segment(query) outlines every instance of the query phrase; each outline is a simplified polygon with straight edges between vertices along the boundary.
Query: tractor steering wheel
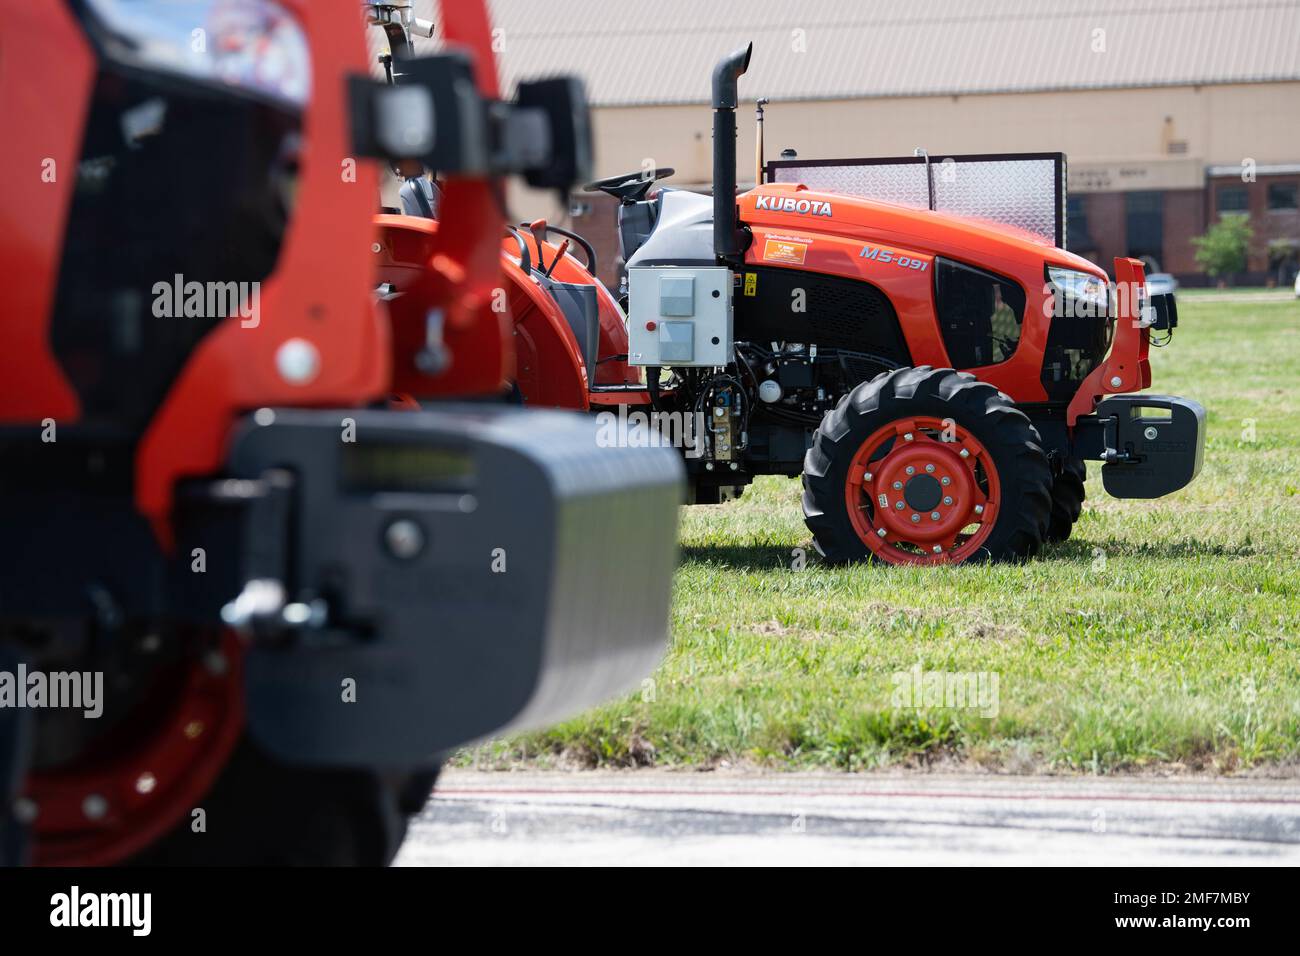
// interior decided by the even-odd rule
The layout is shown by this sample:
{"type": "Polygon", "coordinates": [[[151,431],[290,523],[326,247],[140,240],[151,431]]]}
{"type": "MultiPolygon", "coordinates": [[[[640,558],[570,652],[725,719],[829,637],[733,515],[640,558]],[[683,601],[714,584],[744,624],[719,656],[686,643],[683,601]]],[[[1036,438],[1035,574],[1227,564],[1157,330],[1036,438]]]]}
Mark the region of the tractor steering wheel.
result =
{"type": "Polygon", "coordinates": [[[657,180],[668,178],[675,174],[675,168],[661,167],[648,174],[643,171],[639,171],[598,180],[586,184],[582,187],[584,192],[604,192],[619,200],[624,205],[644,200],[647,192],[657,180]]]}

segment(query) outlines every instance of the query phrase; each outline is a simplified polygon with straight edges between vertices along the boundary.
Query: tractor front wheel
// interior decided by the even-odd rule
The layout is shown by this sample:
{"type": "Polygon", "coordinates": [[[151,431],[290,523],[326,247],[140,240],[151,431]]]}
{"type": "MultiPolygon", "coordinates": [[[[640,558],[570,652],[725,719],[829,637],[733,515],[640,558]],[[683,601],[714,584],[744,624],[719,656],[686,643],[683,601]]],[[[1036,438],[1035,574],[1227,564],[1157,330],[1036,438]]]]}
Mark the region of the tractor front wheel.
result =
{"type": "Polygon", "coordinates": [[[966,373],[926,366],[893,370],[855,388],[824,418],[804,459],[803,510],[818,551],[832,563],[872,558],[893,564],[936,564],[983,560],[1020,560],[1036,554],[1045,536],[1052,508],[1052,473],[1037,430],[1004,393],[966,373]]]}

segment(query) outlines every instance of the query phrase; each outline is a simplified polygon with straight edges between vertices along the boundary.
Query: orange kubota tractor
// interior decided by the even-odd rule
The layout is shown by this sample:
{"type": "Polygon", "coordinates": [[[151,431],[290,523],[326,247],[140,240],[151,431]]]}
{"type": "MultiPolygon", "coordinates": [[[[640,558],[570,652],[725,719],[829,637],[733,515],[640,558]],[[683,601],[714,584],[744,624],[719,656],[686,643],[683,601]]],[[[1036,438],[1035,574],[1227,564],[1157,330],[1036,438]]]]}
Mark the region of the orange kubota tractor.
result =
{"type": "Polygon", "coordinates": [[[617,199],[622,284],[617,302],[596,277],[591,247],[574,234],[538,223],[506,242],[513,296],[538,305],[550,298],[553,326],[574,331],[563,357],[527,345],[517,380],[525,402],[578,408],[618,402],[649,416],[676,444],[686,443],[691,502],[714,503],[736,496],[757,474],[803,475],[803,511],[819,552],[832,562],[872,558],[895,564],[1025,558],[1068,536],[1084,501],[1085,460],[1102,461],[1103,486],[1116,497],[1153,498],[1178,490],[1197,476],[1204,446],[1204,410],[1197,402],[1172,396],[1131,394],[1150,385],[1149,347],[1167,343],[1178,321],[1172,295],[1147,295],[1140,261],[1117,258],[1112,289],[1102,268],[1065,250],[1065,160],[1060,154],[955,157],[933,167],[926,158],[762,162],[762,101],[755,188],[736,196],[735,114],[738,80],[748,67],[750,46],[719,61],[712,76],[714,196],[653,185],[673,169],[629,173],[587,185],[617,199]],[[584,247],[585,265],[569,252],[584,247]]]}
{"type": "MultiPolygon", "coordinates": [[[[682,466],[670,450],[600,448],[590,418],[504,403],[516,371],[509,315],[494,306],[501,285],[502,175],[561,190],[583,174],[588,148],[581,88],[568,79],[521,85],[516,102],[499,100],[486,11],[479,0],[445,4],[443,52],[421,60],[400,90],[372,80],[356,0],[58,0],[37,4],[0,2],[0,105],[10,143],[0,156],[0,259],[11,282],[4,301],[0,381],[0,846],[7,861],[94,864],[128,861],[381,863],[390,860],[448,750],[502,730],[540,726],[630,686],[651,670],[664,646],[682,466]],[[420,158],[446,175],[443,225],[406,297],[375,294],[377,164],[420,158]],[[466,398],[421,407],[416,395],[466,398]]],[[[366,4],[369,19],[409,28],[408,4],[366,4]]]]}

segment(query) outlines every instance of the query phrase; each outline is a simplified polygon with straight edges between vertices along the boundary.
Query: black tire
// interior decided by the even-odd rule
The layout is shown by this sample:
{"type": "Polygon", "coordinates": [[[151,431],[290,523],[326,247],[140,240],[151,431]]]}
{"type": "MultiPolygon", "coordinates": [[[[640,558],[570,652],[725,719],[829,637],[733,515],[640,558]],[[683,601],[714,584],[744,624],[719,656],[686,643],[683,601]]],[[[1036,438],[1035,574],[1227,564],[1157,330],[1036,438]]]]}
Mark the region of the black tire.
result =
{"type": "Polygon", "coordinates": [[[1049,543],[1065,542],[1070,536],[1073,526],[1080,516],[1085,498],[1086,465],[1083,460],[1071,457],[1064,457],[1052,482],[1052,508],[1048,527],[1044,540],[1049,543]]]}
{"type": "Polygon", "coordinates": [[[1038,433],[1026,415],[1004,394],[968,373],[924,366],[887,372],[851,390],[823,420],[805,457],[803,481],[803,511],[818,552],[831,563],[865,559],[873,553],[854,529],[844,496],[850,461],[871,435],[891,422],[917,415],[952,420],[985,447],[997,471],[1002,497],[994,523],[981,548],[965,560],[1022,560],[1038,553],[1051,513],[1051,469],[1038,433]]]}
{"type": "Polygon", "coordinates": [[[205,832],[192,832],[190,814],[157,843],[129,862],[135,865],[260,866],[385,866],[393,860],[404,838],[408,817],[422,810],[437,776],[437,767],[393,776],[358,770],[326,770],[291,766],[275,760],[245,737],[213,787],[198,805],[205,811],[205,832]]]}

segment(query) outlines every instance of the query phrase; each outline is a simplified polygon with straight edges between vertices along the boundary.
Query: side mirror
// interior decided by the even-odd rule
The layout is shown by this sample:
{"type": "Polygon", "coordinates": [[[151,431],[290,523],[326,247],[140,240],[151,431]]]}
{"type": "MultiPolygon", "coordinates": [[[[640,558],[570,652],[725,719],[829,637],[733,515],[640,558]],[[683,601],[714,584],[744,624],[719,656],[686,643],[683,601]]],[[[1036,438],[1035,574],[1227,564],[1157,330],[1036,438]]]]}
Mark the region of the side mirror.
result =
{"type": "Polygon", "coordinates": [[[532,187],[563,190],[591,176],[592,146],[589,112],[581,80],[567,77],[520,83],[516,103],[484,100],[476,91],[470,59],[462,53],[451,52],[432,56],[402,59],[399,83],[391,85],[365,77],[350,78],[353,144],[357,154],[386,160],[415,159],[443,174],[472,176],[520,174],[532,187]]]}
{"type": "Polygon", "coordinates": [[[547,158],[530,168],[522,171],[526,182],[532,187],[566,190],[575,183],[588,181],[592,173],[593,151],[589,109],[582,81],[575,77],[561,77],[545,80],[522,82],[518,86],[517,103],[519,109],[538,111],[544,116],[549,130],[551,147],[547,158]]]}
{"type": "Polygon", "coordinates": [[[353,145],[359,155],[389,160],[418,159],[428,168],[459,175],[490,175],[487,110],[475,87],[471,61],[462,53],[447,53],[434,56],[401,59],[400,81],[394,85],[359,76],[349,78],[353,145]]]}

